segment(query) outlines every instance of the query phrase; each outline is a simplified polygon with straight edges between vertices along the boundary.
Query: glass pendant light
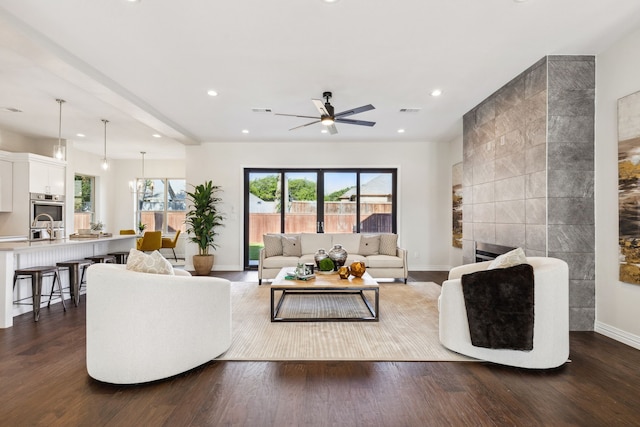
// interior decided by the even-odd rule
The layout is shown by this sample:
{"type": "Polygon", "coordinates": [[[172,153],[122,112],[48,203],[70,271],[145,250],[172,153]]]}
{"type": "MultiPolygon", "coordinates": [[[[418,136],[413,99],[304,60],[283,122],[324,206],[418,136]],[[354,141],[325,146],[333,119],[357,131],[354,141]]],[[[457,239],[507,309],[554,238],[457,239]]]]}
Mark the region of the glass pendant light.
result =
{"type": "Polygon", "coordinates": [[[102,162],[102,167],[105,171],[109,169],[109,163],[107,157],[107,126],[108,120],[104,119],[100,119],[104,124],[104,156],[102,162]]]}
{"type": "Polygon", "coordinates": [[[59,105],[59,121],[58,140],[58,144],[54,148],[53,155],[55,159],[61,160],[65,160],[65,147],[62,146],[61,141],[61,132],[62,110],[62,104],[66,101],[62,99],[56,99],[59,105]]]}

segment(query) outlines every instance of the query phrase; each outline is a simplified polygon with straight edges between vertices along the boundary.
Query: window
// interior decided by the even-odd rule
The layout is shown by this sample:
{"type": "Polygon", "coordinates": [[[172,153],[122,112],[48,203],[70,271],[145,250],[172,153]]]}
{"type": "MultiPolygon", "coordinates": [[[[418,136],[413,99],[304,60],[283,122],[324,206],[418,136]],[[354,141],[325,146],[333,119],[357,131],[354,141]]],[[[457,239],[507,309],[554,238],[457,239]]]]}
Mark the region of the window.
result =
{"type": "Polygon", "coordinates": [[[78,233],[78,230],[83,229],[89,229],[94,220],[95,210],[95,202],[94,198],[95,190],[95,177],[82,175],[74,175],[74,233],[78,233]]]}
{"type": "Polygon", "coordinates": [[[259,251],[263,244],[262,236],[267,233],[325,233],[396,233],[397,207],[396,186],[397,169],[245,169],[245,246],[245,268],[257,267],[259,256],[259,251]]]}
{"type": "Polygon", "coordinates": [[[146,224],[145,231],[161,231],[165,234],[170,233],[174,233],[178,230],[185,231],[186,207],[186,181],[182,179],[156,178],[138,179],[138,188],[142,188],[137,194],[137,210],[136,215],[138,223],[146,224]]]}

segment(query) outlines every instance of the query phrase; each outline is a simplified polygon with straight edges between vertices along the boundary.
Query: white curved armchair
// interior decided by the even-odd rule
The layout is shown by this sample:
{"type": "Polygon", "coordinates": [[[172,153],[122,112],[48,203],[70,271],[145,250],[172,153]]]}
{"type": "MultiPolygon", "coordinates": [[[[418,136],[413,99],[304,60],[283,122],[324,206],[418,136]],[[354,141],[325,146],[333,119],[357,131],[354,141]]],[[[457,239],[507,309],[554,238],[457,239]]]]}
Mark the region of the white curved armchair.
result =
{"type": "Polygon", "coordinates": [[[142,383],[170,377],[204,364],[225,352],[231,344],[231,313],[230,282],[225,279],[210,277],[191,277],[189,273],[181,270],[175,270],[176,275],[165,275],[142,273],[126,270],[124,265],[106,264],[95,264],[88,268],[86,304],[87,372],[93,379],[115,384],[129,384],[142,383]]]}
{"type": "Polygon", "coordinates": [[[533,266],[534,276],[534,308],[533,349],[529,351],[477,347],[472,345],[461,281],[461,275],[487,269],[490,261],[464,265],[452,269],[449,274],[449,279],[443,283],[439,304],[439,331],[441,344],[453,351],[479,359],[500,364],[533,369],[546,369],[558,367],[565,363],[569,355],[569,332],[568,267],[567,263],[559,259],[543,257],[528,257],[526,262],[533,266]]]}

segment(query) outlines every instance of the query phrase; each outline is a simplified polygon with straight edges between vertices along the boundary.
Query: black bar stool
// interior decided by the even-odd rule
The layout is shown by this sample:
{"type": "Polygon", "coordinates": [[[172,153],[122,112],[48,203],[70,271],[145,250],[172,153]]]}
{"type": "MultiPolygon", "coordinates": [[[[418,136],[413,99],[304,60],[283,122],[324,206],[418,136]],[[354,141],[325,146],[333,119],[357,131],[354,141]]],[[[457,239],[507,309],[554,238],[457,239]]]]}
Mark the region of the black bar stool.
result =
{"type": "Polygon", "coordinates": [[[128,251],[120,251],[116,252],[112,252],[107,254],[109,255],[113,255],[115,258],[117,264],[126,264],[129,253],[128,251]]]}
{"type": "MultiPolygon", "coordinates": [[[[52,289],[47,306],[49,308],[53,294],[53,289],[57,281],[58,290],[64,311],[66,312],[66,308],[59,276],[59,271],[57,266],[36,266],[38,267],[33,267],[17,269],[14,272],[13,286],[14,290],[18,279],[30,278],[32,287],[32,302],[34,317],[34,321],[38,322],[40,312],[42,285],[42,281],[45,276],[53,276],[52,289]]],[[[29,304],[27,303],[21,303],[19,299],[15,304],[29,304]]]]}
{"type": "Polygon", "coordinates": [[[80,290],[82,283],[85,283],[85,279],[86,269],[93,264],[93,260],[83,259],[78,260],[73,260],[56,263],[59,268],[67,268],[69,272],[69,285],[70,293],[76,307],[78,306],[80,298],[80,290]],[[80,268],[83,271],[80,273],[80,268]]]}
{"type": "Polygon", "coordinates": [[[104,254],[106,255],[97,255],[93,256],[85,257],[85,259],[93,261],[95,263],[115,263],[117,258],[113,255],[104,254]]]}

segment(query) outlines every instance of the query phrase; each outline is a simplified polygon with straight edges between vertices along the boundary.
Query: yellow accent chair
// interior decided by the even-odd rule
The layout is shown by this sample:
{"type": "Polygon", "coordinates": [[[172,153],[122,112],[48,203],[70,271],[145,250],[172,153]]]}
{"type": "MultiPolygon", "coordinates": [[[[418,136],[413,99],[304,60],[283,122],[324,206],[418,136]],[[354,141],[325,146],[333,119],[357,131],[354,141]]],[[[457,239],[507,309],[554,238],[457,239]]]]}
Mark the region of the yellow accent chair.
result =
{"type": "Polygon", "coordinates": [[[131,229],[121,229],[119,233],[121,235],[134,235],[136,234],[135,230],[131,229]]]}
{"type": "Polygon", "coordinates": [[[178,238],[181,232],[181,230],[177,230],[175,235],[173,239],[166,237],[162,238],[162,248],[168,248],[172,249],[176,263],[177,261],[177,257],[175,251],[176,246],[177,244],[178,238]]]}
{"type": "Polygon", "coordinates": [[[137,250],[142,251],[150,251],[159,250],[162,246],[162,231],[149,231],[144,233],[142,238],[137,239],[137,250]]]}

